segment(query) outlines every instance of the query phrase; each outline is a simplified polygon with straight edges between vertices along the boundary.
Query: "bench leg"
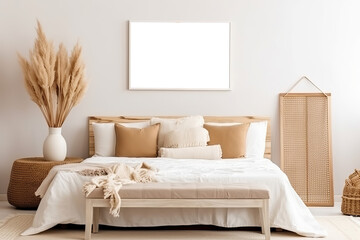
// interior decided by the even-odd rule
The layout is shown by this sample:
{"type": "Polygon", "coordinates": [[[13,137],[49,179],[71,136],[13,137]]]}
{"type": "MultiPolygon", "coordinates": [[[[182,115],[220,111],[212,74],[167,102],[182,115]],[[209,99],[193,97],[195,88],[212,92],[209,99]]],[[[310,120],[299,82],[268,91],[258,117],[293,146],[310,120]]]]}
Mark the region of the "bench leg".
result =
{"type": "Polygon", "coordinates": [[[93,210],[93,233],[97,233],[99,230],[99,216],[100,208],[98,207],[94,207],[93,210]]]}
{"type": "Polygon", "coordinates": [[[264,199],[263,201],[263,205],[261,209],[262,227],[262,233],[265,234],[265,240],[270,240],[270,224],[269,207],[269,201],[268,199],[264,199]]]}
{"type": "Polygon", "coordinates": [[[93,207],[92,200],[90,199],[86,199],[86,216],[85,233],[85,240],[91,240],[91,228],[93,221],[93,207]]]}
{"type": "Polygon", "coordinates": [[[260,224],[261,228],[261,233],[264,234],[265,234],[264,222],[263,207],[259,208],[258,207],[260,219],[261,226],[260,224]]]}

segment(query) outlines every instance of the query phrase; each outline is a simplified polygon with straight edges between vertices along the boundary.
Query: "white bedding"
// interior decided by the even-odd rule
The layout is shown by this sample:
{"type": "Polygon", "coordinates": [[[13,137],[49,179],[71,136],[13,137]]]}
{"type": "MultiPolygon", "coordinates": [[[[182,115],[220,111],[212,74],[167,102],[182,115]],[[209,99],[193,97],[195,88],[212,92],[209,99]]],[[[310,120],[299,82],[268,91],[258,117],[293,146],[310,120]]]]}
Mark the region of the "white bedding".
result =
{"type": "MultiPolygon", "coordinates": [[[[304,236],[313,237],[323,237],[327,234],[315,219],[291,186],[285,174],[273,163],[267,159],[256,159],[252,158],[242,159],[211,160],[191,159],[142,158],[91,157],[83,161],[90,163],[113,163],[118,162],[133,163],[145,162],[158,169],[157,178],[159,182],[209,182],[263,184],[270,190],[270,219],[271,227],[277,227],[292,231],[304,236]]],[[[101,209],[100,224],[119,226],[151,226],[205,224],[227,227],[260,226],[260,221],[258,215],[258,210],[254,209],[135,209],[122,209],[119,218],[114,218],[108,213],[108,209],[101,209]]],[[[42,200],[36,213],[32,226],[22,234],[29,235],[41,232],[61,223],[85,224],[85,198],[82,192],[82,185],[91,178],[82,176],[74,172],[60,171],[54,178],[42,200]]]]}

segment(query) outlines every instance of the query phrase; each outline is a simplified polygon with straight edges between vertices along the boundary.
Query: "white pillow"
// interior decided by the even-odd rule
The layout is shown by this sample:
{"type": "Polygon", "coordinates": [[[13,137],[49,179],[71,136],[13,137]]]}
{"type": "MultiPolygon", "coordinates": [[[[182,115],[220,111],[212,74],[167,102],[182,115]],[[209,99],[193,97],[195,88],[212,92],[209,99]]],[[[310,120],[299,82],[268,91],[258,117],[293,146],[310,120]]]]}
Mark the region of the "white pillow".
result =
{"type": "Polygon", "coordinates": [[[248,130],[246,141],[246,152],[245,157],[259,157],[264,158],[267,129],[267,121],[262,121],[260,122],[252,122],[249,127],[248,130]]]}
{"type": "Polygon", "coordinates": [[[160,157],[168,158],[183,159],[207,159],[212,160],[221,159],[222,155],[221,146],[219,145],[210,145],[212,146],[197,147],[175,148],[160,148],[158,155],[160,157]]]}
{"type": "MultiPolygon", "coordinates": [[[[92,123],[94,135],[95,155],[98,156],[102,156],[106,157],[115,156],[115,152],[116,138],[115,132],[114,123],[92,123]]],[[[145,122],[123,123],[118,123],[122,125],[122,126],[134,128],[142,128],[150,126],[150,121],[145,121],[145,122]]]]}
{"type": "Polygon", "coordinates": [[[192,128],[181,130],[177,130],[171,131],[164,136],[164,147],[169,148],[174,148],[193,147],[206,146],[208,141],[210,140],[209,134],[207,130],[205,128],[201,127],[196,127],[198,128],[192,128]]]}
{"type": "Polygon", "coordinates": [[[158,138],[158,148],[160,148],[164,146],[164,138],[166,134],[172,131],[177,130],[181,130],[198,127],[203,127],[204,122],[204,118],[201,116],[188,116],[190,117],[185,117],[176,119],[156,118],[152,118],[150,121],[151,125],[158,123],[160,123],[160,126],[158,138]]]}
{"type": "Polygon", "coordinates": [[[115,156],[115,148],[116,138],[114,126],[114,123],[93,123],[92,126],[93,126],[94,138],[95,155],[98,156],[104,156],[106,157],[111,156],[115,156]]]}
{"type": "MultiPolygon", "coordinates": [[[[267,128],[267,121],[260,121],[258,122],[254,122],[250,123],[250,125],[248,129],[246,141],[246,152],[245,157],[263,157],[265,152],[265,147],[267,128]]],[[[223,123],[209,122],[205,124],[220,126],[229,126],[241,124],[243,123],[223,123]]]]}

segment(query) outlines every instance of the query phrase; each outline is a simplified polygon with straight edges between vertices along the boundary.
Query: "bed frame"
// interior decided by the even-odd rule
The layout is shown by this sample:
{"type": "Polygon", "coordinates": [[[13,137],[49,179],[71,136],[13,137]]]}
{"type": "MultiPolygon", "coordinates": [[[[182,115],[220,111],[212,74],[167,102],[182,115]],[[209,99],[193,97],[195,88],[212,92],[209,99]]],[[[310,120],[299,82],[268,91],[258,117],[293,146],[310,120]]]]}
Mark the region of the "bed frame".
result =
{"type": "MultiPolygon", "coordinates": [[[[266,121],[268,122],[264,157],[271,160],[271,137],[270,118],[266,117],[252,116],[204,116],[205,122],[230,122],[249,123],[253,122],[266,121]]],[[[105,122],[103,123],[110,122],[120,123],[139,122],[149,120],[154,116],[90,116],[88,119],[89,144],[89,156],[93,156],[95,152],[94,141],[94,135],[92,125],[93,122],[105,122]]],[[[184,116],[157,116],[155,117],[168,118],[179,118],[184,116]]]]}
{"type": "MultiPolygon", "coordinates": [[[[258,208],[262,222],[262,233],[265,234],[265,239],[270,240],[269,204],[269,192],[265,189],[261,189],[261,191],[266,191],[267,196],[254,199],[250,199],[249,197],[239,197],[232,199],[215,199],[211,198],[201,199],[199,198],[187,199],[122,199],[122,207],[151,208],[207,208],[258,208]]],[[[98,232],[99,220],[99,208],[104,207],[109,207],[109,199],[103,199],[102,195],[98,197],[93,198],[89,197],[86,198],[86,217],[85,240],[91,240],[91,226],[94,232],[98,232]]],[[[271,142],[270,119],[266,117],[242,116],[216,116],[204,116],[205,122],[232,122],[247,123],[263,121],[267,121],[267,132],[264,158],[271,159],[271,142]]],[[[120,123],[139,122],[148,120],[152,117],[130,117],[124,116],[114,117],[92,116],[88,118],[89,136],[89,154],[91,157],[94,153],[94,135],[92,125],[95,122],[111,122],[120,123]]],[[[195,187],[198,193],[204,190],[206,191],[206,186],[203,190],[200,184],[195,187]]],[[[163,118],[178,118],[181,116],[167,116],[163,118]]],[[[186,188],[194,188],[193,184],[187,184],[186,188]]],[[[222,190],[226,191],[233,186],[229,185],[222,190]]],[[[253,189],[246,189],[246,192],[256,191],[253,189]]],[[[236,191],[243,191],[240,188],[236,191]]]]}

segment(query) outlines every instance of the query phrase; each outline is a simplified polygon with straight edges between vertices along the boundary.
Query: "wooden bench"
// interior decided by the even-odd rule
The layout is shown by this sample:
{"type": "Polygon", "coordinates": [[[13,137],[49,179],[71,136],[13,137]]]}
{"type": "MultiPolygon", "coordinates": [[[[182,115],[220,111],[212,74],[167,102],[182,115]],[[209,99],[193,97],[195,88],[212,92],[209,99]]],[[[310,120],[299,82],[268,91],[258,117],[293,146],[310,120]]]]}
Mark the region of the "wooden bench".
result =
{"type": "MultiPolygon", "coordinates": [[[[242,184],[191,183],[147,183],[145,184],[132,184],[123,186],[119,193],[122,199],[121,208],[131,207],[132,208],[258,208],[260,214],[262,233],[265,234],[265,239],[270,240],[269,200],[269,192],[267,189],[254,186],[246,186],[242,184]]],[[[109,199],[103,199],[103,192],[102,188],[96,188],[86,199],[86,215],[85,240],[91,240],[91,226],[93,226],[93,233],[98,232],[99,226],[99,207],[110,207],[109,199]]]]}

